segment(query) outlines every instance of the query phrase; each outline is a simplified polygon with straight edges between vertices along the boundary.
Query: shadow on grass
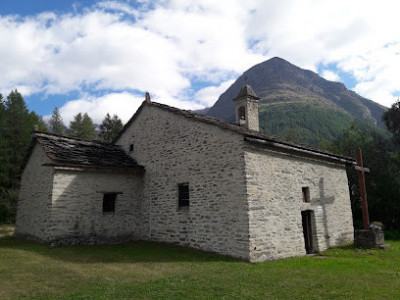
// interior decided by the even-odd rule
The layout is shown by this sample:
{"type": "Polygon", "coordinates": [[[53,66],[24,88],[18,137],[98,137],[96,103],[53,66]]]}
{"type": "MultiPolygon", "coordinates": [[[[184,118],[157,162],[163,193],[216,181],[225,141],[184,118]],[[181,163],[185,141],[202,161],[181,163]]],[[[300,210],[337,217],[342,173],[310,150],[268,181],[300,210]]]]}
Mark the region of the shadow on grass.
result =
{"type": "Polygon", "coordinates": [[[235,261],[235,259],[211,253],[179,246],[162,243],[146,241],[138,241],[121,244],[111,245],[84,245],[74,246],[52,247],[48,245],[7,236],[0,238],[0,249],[9,249],[33,252],[33,253],[68,262],[85,263],[138,263],[181,262],[220,262],[235,261]]]}
{"type": "Polygon", "coordinates": [[[348,250],[352,250],[356,249],[354,247],[354,243],[348,243],[346,244],[337,246],[330,248],[333,249],[348,250]]]}

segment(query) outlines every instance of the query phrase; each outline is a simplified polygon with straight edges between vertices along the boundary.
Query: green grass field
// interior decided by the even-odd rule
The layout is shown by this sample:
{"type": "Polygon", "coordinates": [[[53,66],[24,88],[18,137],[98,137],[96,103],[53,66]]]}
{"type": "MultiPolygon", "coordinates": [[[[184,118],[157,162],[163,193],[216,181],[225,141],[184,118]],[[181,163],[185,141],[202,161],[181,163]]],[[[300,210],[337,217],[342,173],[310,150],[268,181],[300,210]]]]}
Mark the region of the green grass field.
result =
{"type": "Polygon", "coordinates": [[[332,249],[317,256],[313,256],[285,259],[265,263],[251,264],[194,250],[148,242],[135,242],[122,245],[104,246],[83,246],[56,248],[12,238],[13,226],[0,226],[0,299],[201,299],[345,299],[400,299],[400,242],[388,241],[392,248],[386,250],[355,250],[350,246],[332,249]]]}

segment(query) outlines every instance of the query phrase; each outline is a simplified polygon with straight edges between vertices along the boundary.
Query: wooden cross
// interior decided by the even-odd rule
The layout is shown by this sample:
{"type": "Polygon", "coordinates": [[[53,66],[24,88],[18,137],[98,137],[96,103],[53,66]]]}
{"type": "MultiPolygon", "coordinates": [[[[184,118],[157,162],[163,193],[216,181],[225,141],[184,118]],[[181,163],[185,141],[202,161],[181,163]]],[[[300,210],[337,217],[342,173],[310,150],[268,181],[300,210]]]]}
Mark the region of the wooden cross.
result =
{"type": "Polygon", "coordinates": [[[364,229],[369,229],[370,224],[368,212],[367,196],[366,191],[365,182],[365,178],[364,173],[368,173],[371,171],[367,168],[363,167],[362,153],[360,148],[358,148],[356,152],[357,156],[357,165],[354,167],[356,171],[358,171],[359,176],[360,194],[362,205],[363,219],[363,223],[364,229]]]}

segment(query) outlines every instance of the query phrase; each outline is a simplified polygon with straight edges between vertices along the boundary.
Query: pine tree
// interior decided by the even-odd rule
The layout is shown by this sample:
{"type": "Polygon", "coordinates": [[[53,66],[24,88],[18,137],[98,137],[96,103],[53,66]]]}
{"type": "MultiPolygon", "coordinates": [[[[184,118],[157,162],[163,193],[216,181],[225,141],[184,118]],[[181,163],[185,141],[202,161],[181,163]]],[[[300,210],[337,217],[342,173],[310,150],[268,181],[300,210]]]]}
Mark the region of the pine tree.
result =
{"type": "Polygon", "coordinates": [[[22,165],[31,141],[31,135],[34,125],[38,125],[41,131],[47,131],[44,121],[36,114],[28,110],[25,102],[21,94],[16,89],[8,95],[5,101],[0,96],[0,188],[0,202],[2,214],[6,211],[8,219],[12,219],[15,212],[18,194],[19,183],[22,165]]]}
{"type": "Polygon", "coordinates": [[[96,137],[95,128],[91,119],[86,112],[82,117],[82,113],[78,113],[74,118],[74,119],[75,120],[70,122],[69,130],[67,130],[67,135],[74,137],[91,139],[95,139],[96,137]]]}
{"type": "Polygon", "coordinates": [[[113,115],[112,119],[110,116],[108,112],[106,116],[103,120],[101,125],[100,126],[100,130],[99,137],[101,141],[110,143],[111,142],[116,138],[121,130],[122,130],[123,126],[122,122],[117,115],[113,115]]]}
{"type": "Polygon", "coordinates": [[[83,138],[91,139],[95,139],[96,138],[96,134],[95,127],[92,120],[86,112],[83,116],[82,125],[83,123],[83,138]]]}
{"type": "Polygon", "coordinates": [[[50,131],[55,134],[62,135],[64,131],[64,126],[62,118],[57,107],[54,108],[53,113],[51,118],[49,121],[50,131]]]}
{"type": "Polygon", "coordinates": [[[10,188],[17,188],[18,184],[18,178],[22,161],[30,142],[30,134],[33,129],[33,125],[25,102],[21,94],[16,90],[10,93],[5,101],[6,111],[6,119],[7,125],[5,129],[6,138],[9,144],[7,156],[12,164],[9,164],[8,172],[10,188]]]}
{"type": "Polygon", "coordinates": [[[31,127],[34,128],[37,126],[38,129],[36,130],[43,132],[47,132],[49,131],[47,127],[46,123],[41,116],[38,115],[33,111],[29,113],[30,119],[31,127]]]}
{"type": "Polygon", "coordinates": [[[78,114],[74,116],[74,120],[70,122],[69,128],[66,133],[68,136],[75,137],[80,137],[82,134],[82,115],[83,114],[79,113],[78,114]]]}
{"type": "Polygon", "coordinates": [[[2,199],[4,199],[6,191],[8,179],[8,167],[9,161],[8,148],[8,141],[6,137],[7,122],[6,115],[6,107],[4,103],[2,94],[0,94],[0,204],[2,199]]]}

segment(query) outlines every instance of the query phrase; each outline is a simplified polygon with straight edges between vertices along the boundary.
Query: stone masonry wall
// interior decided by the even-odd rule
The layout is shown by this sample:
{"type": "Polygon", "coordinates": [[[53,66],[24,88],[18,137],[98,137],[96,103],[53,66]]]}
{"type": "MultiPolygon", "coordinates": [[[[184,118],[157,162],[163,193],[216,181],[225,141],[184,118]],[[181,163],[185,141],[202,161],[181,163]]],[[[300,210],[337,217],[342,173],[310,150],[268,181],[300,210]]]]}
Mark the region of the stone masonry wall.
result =
{"type": "Polygon", "coordinates": [[[51,204],[53,168],[41,166],[45,163],[49,163],[49,160],[40,146],[36,145],[33,150],[30,158],[22,174],[21,182],[21,186],[18,203],[15,235],[19,237],[29,238],[35,240],[46,241],[48,236],[49,215],[51,204]]]}
{"type": "Polygon", "coordinates": [[[265,149],[261,151],[259,147],[249,147],[245,153],[247,189],[249,203],[250,245],[250,261],[260,261],[295,256],[306,255],[303,233],[301,211],[308,210],[313,211],[312,225],[313,229],[313,239],[315,251],[321,251],[333,246],[353,240],[353,227],[347,178],[345,167],[277,152],[265,149]],[[303,203],[302,187],[308,187],[310,194],[310,203],[303,203]]]}
{"type": "Polygon", "coordinates": [[[52,207],[51,208],[51,229],[50,240],[55,244],[82,244],[119,242],[136,239],[138,235],[137,231],[139,224],[142,194],[142,175],[109,172],[57,169],[54,174],[52,207]],[[103,212],[103,192],[122,192],[116,197],[115,212],[103,212]]]}
{"type": "Polygon", "coordinates": [[[142,238],[188,246],[204,250],[248,259],[248,219],[245,182],[243,148],[243,136],[205,123],[196,121],[150,105],[144,107],[134,121],[117,142],[140,164],[145,165],[143,214],[141,224],[142,238]],[[179,183],[189,183],[190,207],[179,209],[178,204],[178,187],[179,183]],[[131,143],[135,150],[129,152],[131,143]]]}
{"type": "Polygon", "coordinates": [[[258,100],[251,100],[247,102],[247,106],[246,113],[247,111],[247,116],[246,116],[248,124],[248,129],[252,130],[259,131],[259,115],[258,108],[259,110],[258,100]]]}
{"type": "Polygon", "coordinates": [[[259,109],[258,100],[253,100],[246,98],[248,97],[243,97],[243,98],[235,100],[236,116],[236,123],[240,123],[239,108],[241,107],[245,108],[245,120],[246,124],[245,127],[250,130],[259,131],[259,109]]]}

